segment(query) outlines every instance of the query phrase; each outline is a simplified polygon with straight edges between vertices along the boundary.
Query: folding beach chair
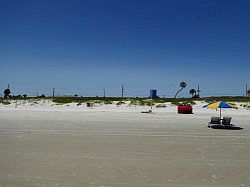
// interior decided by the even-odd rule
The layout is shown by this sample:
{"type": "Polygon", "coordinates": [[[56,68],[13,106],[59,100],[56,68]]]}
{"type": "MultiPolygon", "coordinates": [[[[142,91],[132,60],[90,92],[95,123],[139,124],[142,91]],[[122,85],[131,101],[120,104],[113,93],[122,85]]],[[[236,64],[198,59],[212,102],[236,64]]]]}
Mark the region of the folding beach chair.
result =
{"type": "Polygon", "coordinates": [[[211,117],[211,120],[208,124],[209,129],[210,128],[214,125],[221,125],[220,118],[218,117],[211,117]]]}
{"type": "Polygon", "coordinates": [[[231,125],[231,121],[232,117],[223,117],[222,124],[225,125],[231,125]]]}
{"type": "Polygon", "coordinates": [[[222,121],[222,125],[220,122],[220,118],[218,117],[212,117],[211,120],[211,122],[209,122],[208,127],[214,129],[220,129],[235,130],[240,130],[244,128],[237,126],[236,126],[232,124],[231,125],[231,121],[232,117],[223,117],[222,121]]]}
{"type": "Polygon", "coordinates": [[[220,118],[218,117],[211,117],[211,122],[210,120],[209,124],[220,124],[220,118]]]}

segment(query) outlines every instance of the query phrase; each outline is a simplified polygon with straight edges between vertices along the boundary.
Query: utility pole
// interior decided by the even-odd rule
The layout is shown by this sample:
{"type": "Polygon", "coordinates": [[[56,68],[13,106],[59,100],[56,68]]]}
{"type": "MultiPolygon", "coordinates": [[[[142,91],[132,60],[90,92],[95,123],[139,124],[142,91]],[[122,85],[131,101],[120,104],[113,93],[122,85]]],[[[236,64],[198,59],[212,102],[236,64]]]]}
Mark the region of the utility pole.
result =
{"type": "Polygon", "coordinates": [[[246,99],[248,96],[248,85],[246,83],[246,99]]]}
{"type": "Polygon", "coordinates": [[[37,97],[38,99],[39,94],[37,91],[37,97]]]}
{"type": "Polygon", "coordinates": [[[103,97],[105,98],[106,97],[105,90],[104,88],[103,90],[103,97]]]}
{"type": "Polygon", "coordinates": [[[124,96],[124,85],[122,85],[122,99],[124,96]]]}
{"type": "Polygon", "coordinates": [[[53,97],[54,99],[55,89],[55,88],[53,88],[53,97]]]}
{"type": "Polygon", "coordinates": [[[200,95],[199,94],[201,90],[200,89],[198,84],[197,95],[197,97],[200,98],[200,95]]]}

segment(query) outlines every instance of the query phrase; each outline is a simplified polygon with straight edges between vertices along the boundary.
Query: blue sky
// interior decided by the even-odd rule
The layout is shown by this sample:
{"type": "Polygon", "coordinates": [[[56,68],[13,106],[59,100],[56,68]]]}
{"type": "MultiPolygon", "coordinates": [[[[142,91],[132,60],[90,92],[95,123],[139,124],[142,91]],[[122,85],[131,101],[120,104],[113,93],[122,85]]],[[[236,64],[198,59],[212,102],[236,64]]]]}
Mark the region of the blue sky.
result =
{"type": "Polygon", "coordinates": [[[184,80],[187,84],[187,88],[180,93],[179,97],[187,97],[190,89],[200,85],[203,96],[216,95],[242,95],[246,83],[250,84],[250,78],[249,74],[250,68],[250,1],[245,0],[111,0],[23,0],[12,0],[8,1],[0,1],[0,65],[1,69],[0,78],[0,89],[3,90],[9,83],[13,94],[23,94],[34,95],[38,92],[48,95],[52,93],[52,88],[56,88],[56,95],[76,94],[86,96],[101,96],[106,88],[106,94],[112,96],[121,96],[121,84],[124,84],[126,96],[147,96],[151,88],[157,89],[160,96],[172,97],[179,88],[179,83],[184,80]]]}

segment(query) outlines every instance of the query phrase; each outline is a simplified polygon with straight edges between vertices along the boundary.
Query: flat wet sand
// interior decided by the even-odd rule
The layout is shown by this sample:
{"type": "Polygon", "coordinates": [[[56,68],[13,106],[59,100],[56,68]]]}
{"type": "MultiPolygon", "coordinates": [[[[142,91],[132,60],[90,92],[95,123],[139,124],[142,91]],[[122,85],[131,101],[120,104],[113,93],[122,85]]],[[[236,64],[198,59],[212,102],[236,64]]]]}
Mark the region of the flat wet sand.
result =
{"type": "Polygon", "coordinates": [[[181,115],[173,113],[163,113],[151,114],[112,112],[52,112],[24,111],[1,111],[0,116],[0,186],[7,187],[34,187],[38,186],[47,187],[54,186],[67,187],[80,187],[84,186],[97,187],[122,187],[129,186],[142,187],[146,186],[195,187],[207,187],[211,186],[222,187],[231,187],[250,186],[250,115],[235,115],[232,122],[244,128],[238,131],[222,130],[214,130],[206,127],[211,115],[207,114],[181,115]]]}

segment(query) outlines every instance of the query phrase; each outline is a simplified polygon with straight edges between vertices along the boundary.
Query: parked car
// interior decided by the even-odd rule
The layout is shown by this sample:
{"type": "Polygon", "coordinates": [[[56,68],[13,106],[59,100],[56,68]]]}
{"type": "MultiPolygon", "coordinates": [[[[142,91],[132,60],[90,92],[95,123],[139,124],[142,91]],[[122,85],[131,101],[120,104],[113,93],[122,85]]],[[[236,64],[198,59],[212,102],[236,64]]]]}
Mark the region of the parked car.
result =
{"type": "Polygon", "coordinates": [[[193,109],[191,105],[186,103],[181,103],[183,104],[179,104],[178,107],[178,113],[187,114],[192,114],[193,113],[193,109]]]}

